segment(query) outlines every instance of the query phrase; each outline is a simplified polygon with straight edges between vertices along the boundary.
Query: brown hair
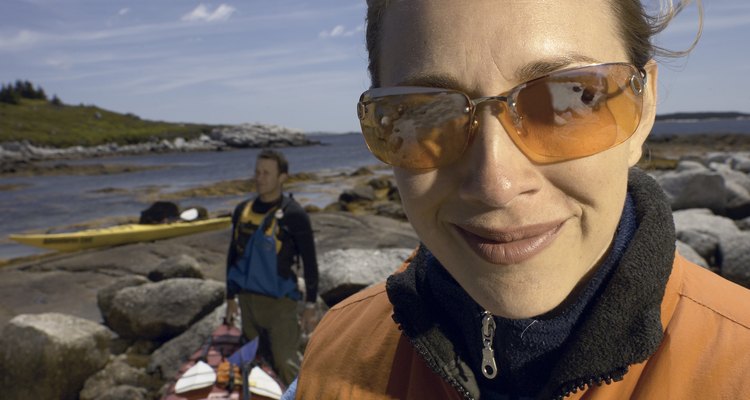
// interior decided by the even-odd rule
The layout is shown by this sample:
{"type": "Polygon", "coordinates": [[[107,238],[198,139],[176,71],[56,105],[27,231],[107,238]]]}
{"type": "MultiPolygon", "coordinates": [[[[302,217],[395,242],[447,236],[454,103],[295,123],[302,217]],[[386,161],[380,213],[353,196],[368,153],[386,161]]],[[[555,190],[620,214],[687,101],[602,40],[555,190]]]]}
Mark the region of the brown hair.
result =
{"type": "Polygon", "coordinates": [[[264,159],[268,159],[276,161],[279,173],[280,174],[288,174],[288,162],[284,155],[280,152],[275,150],[269,149],[264,149],[257,155],[257,160],[264,159]]]}
{"type": "MultiPolygon", "coordinates": [[[[691,0],[678,0],[676,4],[671,0],[660,0],[660,10],[653,15],[649,14],[640,0],[610,0],[613,11],[621,23],[619,27],[621,37],[626,45],[629,58],[632,63],[638,67],[643,67],[651,59],[657,56],[668,57],[677,57],[687,55],[695,46],[702,32],[703,20],[702,0],[695,0],[699,11],[699,21],[697,33],[693,42],[685,51],[671,51],[654,45],[651,41],[652,37],[666,28],[672,19],[688,5],[693,1],[691,0]]],[[[366,44],[369,57],[368,69],[371,77],[371,83],[373,87],[381,86],[378,66],[380,33],[382,17],[390,0],[367,0],[368,6],[366,20],[366,44]]]]}

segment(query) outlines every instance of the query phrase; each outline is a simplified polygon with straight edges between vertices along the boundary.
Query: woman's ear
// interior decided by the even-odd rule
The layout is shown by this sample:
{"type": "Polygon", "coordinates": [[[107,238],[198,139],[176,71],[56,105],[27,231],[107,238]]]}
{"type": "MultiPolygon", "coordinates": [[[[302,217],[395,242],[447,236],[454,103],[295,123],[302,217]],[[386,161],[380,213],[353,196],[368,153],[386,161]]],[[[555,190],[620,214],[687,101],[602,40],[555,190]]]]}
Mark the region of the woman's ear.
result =
{"type": "Polygon", "coordinates": [[[655,121],[656,112],[657,90],[658,66],[654,60],[650,60],[644,67],[647,75],[646,89],[644,94],[642,114],[640,123],[635,133],[629,140],[629,146],[630,152],[628,161],[630,166],[633,166],[641,159],[643,146],[647,138],[650,133],[655,121]]]}

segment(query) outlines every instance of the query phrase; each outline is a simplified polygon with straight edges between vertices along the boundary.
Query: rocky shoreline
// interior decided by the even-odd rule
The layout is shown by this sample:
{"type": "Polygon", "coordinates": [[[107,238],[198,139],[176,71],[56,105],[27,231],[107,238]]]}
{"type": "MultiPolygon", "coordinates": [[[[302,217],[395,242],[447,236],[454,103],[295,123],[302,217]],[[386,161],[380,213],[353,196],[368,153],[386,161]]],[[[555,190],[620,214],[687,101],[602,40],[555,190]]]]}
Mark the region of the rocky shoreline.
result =
{"type": "Polygon", "coordinates": [[[95,146],[76,146],[65,148],[53,148],[34,145],[26,141],[0,143],[0,165],[9,163],[50,160],[92,158],[119,155],[130,155],[152,153],[201,151],[219,151],[234,148],[252,148],[302,146],[313,145],[319,143],[310,139],[302,132],[275,125],[271,125],[255,123],[215,128],[207,135],[202,135],[197,138],[188,140],[178,137],[172,140],[162,139],[144,143],[120,145],[112,143],[95,146]]]}
{"type": "MultiPolygon", "coordinates": [[[[51,256],[11,264],[0,269],[0,372],[0,391],[11,398],[158,399],[181,363],[204,342],[223,314],[224,259],[230,231],[222,230],[168,240],[51,256]],[[66,376],[50,373],[41,383],[35,376],[40,367],[47,371],[66,370],[66,376]]],[[[350,174],[325,178],[340,192],[336,200],[322,209],[308,206],[314,230],[321,274],[319,306],[322,310],[390,274],[419,242],[407,221],[391,174],[363,168],[350,174]]],[[[678,250],[690,260],[743,286],[750,287],[750,151],[711,152],[679,154],[670,164],[647,169],[665,191],[673,209],[678,250]]],[[[318,184],[323,180],[311,174],[297,177],[293,185],[318,184]]],[[[224,182],[200,190],[222,193],[237,182],[224,182]]]]}

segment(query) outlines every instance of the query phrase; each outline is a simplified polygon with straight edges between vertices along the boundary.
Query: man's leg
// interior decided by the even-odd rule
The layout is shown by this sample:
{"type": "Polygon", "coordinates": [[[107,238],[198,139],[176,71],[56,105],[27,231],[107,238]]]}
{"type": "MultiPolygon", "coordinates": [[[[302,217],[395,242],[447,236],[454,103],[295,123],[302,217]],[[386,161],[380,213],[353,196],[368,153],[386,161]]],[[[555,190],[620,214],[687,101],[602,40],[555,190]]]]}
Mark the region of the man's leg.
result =
{"type": "Polygon", "coordinates": [[[274,309],[275,317],[269,327],[267,327],[272,350],[274,368],[278,373],[281,380],[286,386],[290,385],[296,376],[299,370],[299,358],[297,353],[300,336],[300,329],[297,316],[297,302],[288,298],[273,299],[274,305],[268,309],[274,309]]]}
{"type": "Polygon", "coordinates": [[[246,340],[250,341],[259,335],[258,322],[254,316],[253,307],[253,295],[248,293],[240,293],[238,296],[239,302],[243,334],[246,340]]]}

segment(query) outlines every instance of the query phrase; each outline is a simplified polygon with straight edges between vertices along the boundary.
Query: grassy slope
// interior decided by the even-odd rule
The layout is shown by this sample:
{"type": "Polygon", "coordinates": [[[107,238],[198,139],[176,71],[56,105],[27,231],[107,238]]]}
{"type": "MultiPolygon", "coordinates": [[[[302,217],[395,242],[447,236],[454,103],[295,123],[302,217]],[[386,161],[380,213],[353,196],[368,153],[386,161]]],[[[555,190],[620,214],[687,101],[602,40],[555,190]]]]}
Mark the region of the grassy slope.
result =
{"type": "Polygon", "coordinates": [[[109,111],[93,106],[73,106],[67,105],[55,106],[45,101],[24,99],[19,105],[0,103],[0,142],[27,140],[36,145],[56,147],[64,147],[77,145],[90,146],[114,142],[120,144],[129,144],[143,142],[153,138],[159,139],[181,137],[186,139],[198,137],[202,133],[207,133],[215,126],[194,124],[182,124],[142,120],[133,114],[121,114],[109,111]]]}

